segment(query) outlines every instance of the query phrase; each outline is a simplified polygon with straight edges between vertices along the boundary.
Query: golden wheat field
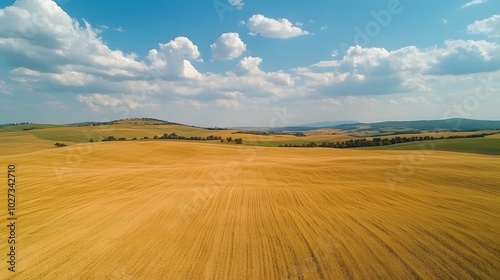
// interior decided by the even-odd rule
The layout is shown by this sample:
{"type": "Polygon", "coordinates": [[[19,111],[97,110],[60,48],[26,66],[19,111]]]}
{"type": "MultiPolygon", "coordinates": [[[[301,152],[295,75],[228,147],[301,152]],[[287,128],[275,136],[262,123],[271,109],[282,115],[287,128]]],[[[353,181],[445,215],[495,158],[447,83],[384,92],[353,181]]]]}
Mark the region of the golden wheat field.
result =
{"type": "MultiPolygon", "coordinates": [[[[18,261],[15,275],[7,270],[7,263],[2,259],[1,279],[500,279],[500,157],[483,155],[434,151],[416,156],[410,151],[372,151],[328,149],[272,148],[175,141],[128,141],[80,144],[58,149],[51,148],[22,154],[6,153],[0,157],[0,167],[16,164],[17,184],[17,246],[18,261]]],[[[7,252],[7,242],[1,242],[1,253],[7,252]]],[[[6,227],[2,225],[1,240],[7,237],[6,227]]],[[[8,211],[1,211],[0,219],[6,221],[8,211]]],[[[7,197],[6,188],[1,188],[0,196],[7,197]]]]}

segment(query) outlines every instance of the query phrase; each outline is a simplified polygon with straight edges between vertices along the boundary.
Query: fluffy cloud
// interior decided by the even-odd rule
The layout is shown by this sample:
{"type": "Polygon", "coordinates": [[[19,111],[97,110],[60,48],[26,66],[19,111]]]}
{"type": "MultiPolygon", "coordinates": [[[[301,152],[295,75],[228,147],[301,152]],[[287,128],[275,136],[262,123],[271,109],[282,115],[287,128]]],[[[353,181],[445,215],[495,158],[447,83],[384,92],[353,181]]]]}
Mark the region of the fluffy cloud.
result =
{"type": "Polygon", "coordinates": [[[301,29],[300,27],[295,26],[287,19],[283,18],[278,20],[271,18],[267,18],[260,14],[251,16],[247,23],[247,26],[253,35],[260,34],[264,37],[273,38],[286,39],[309,34],[309,32],[301,29]]]}
{"type": "Polygon", "coordinates": [[[102,106],[108,106],[115,107],[123,104],[123,101],[117,98],[107,95],[95,93],[87,96],[79,95],[78,94],[77,98],[79,101],[88,105],[94,110],[98,110],[102,106]]]}
{"type": "Polygon", "coordinates": [[[179,78],[198,78],[202,76],[194,67],[188,59],[195,60],[199,59],[200,53],[197,46],[192,43],[187,37],[178,37],[165,44],[159,44],[159,50],[154,49],[149,51],[148,58],[151,62],[151,65],[154,70],[158,71],[161,77],[172,78],[174,79],[179,78]]]}
{"type": "Polygon", "coordinates": [[[243,0],[229,0],[229,4],[238,9],[241,9],[244,5],[244,4],[243,0]]]}
{"type": "Polygon", "coordinates": [[[226,108],[236,108],[236,109],[241,107],[241,104],[236,100],[219,99],[215,101],[215,104],[218,106],[226,108]]]}
{"type": "Polygon", "coordinates": [[[243,54],[246,50],[246,46],[240,38],[238,33],[224,33],[211,45],[211,49],[214,59],[223,60],[227,60],[232,59],[238,57],[243,54]]]}
{"type": "Polygon", "coordinates": [[[122,94],[118,96],[109,95],[109,94],[94,93],[87,95],[77,95],[77,100],[89,106],[93,110],[97,111],[105,107],[112,108],[120,106],[127,106],[122,108],[123,109],[129,110],[127,109],[134,110],[142,108],[147,108],[156,109],[159,107],[151,99],[151,97],[147,95],[133,94],[122,94]]]}
{"type": "Polygon", "coordinates": [[[90,24],[84,21],[84,27],[68,16],[54,1],[36,0],[18,0],[13,5],[0,10],[0,53],[6,57],[8,64],[12,67],[23,67],[35,71],[57,73],[62,73],[67,70],[104,76],[110,78],[129,78],[134,77],[135,73],[145,70],[146,66],[139,62],[135,61],[133,54],[127,55],[119,51],[111,51],[98,36],[98,32],[92,28],[90,24]]]}
{"type": "Polygon", "coordinates": [[[406,47],[393,51],[389,51],[383,48],[365,48],[357,46],[350,47],[342,59],[319,62],[306,68],[296,68],[295,73],[307,78],[306,87],[311,88],[317,88],[319,92],[328,95],[376,95],[398,93],[428,89],[427,80],[434,76],[457,75],[463,75],[500,70],[500,44],[484,41],[462,40],[450,40],[445,42],[442,48],[437,47],[421,50],[413,46],[406,47]]]}
{"type": "Polygon", "coordinates": [[[489,18],[482,20],[476,21],[468,26],[467,29],[469,33],[474,34],[485,34],[489,36],[489,37],[496,38],[500,37],[500,15],[494,15],[489,18]]]}
{"type": "Polygon", "coordinates": [[[468,2],[467,2],[460,6],[461,9],[465,8],[475,5],[482,4],[487,2],[487,0],[472,0],[468,2]]]}
{"type": "Polygon", "coordinates": [[[444,49],[435,48],[426,52],[426,55],[433,60],[428,63],[429,67],[427,73],[435,75],[461,75],[486,72],[491,72],[500,70],[500,44],[495,43],[482,40],[478,41],[470,40],[446,40],[444,49]]]}
{"type": "MultiPolygon", "coordinates": [[[[412,46],[396,49],[351,47],[344,56],[336,51],[330,61],[321,61],[313,65],[291,70],[267,70],[263,59],[254,55],[243,57],[224,73],[199,73],[195,66],[202,63],[202,55],[196,45],[187,37],[169,38],[142,58],[116,50],[111,50],[100,37],[101,32],[86,22],[73,19],[52,1],[44,0],[18,0],[11,6],[0,10],[0,55],[7,66],[0,70],[0,108],[9,102],[14,103],[19,93],[24,93],[41,106],[47,105],[55,111],[66,108],[78,109],[67,100],[90,107],[96,115],[104,111],[137,110],[136,116],[143,112],[164,116],[163,112],[183,112],[178,106],[188,106],[204,110],[196,119],[204,119],[206,110],[213,110],[215,115],[222,108],[238,109],[242,112],[248,111],[248,119],[252,119],[257,114],[250,110],[256,108],[265,114],[273,106],[297,106],[313,115],[319,107],[307,109],[299,101],[309,101],[347,114],[353,110],[341,111],[344,104],[375,104],[387,97],[359,96],[406,92],[409,99],[402,99],[393,94],[386,103],[410,104],[415,91],[430,89],[441,94],[440,89],[431,88],[439,82],[446,89],[457,84],[470,86],[480,77],[485,77],[477,73],[500,70],[500,51],[498,42],[463,40],[446,41],[441,47],[422,49],[412,46]]],[[[252,32],[273,38],[289,38],[307,34],[298,23],[294,25],[285,19],[271,19],[255,14],[246,24],[252,32]]],[[[233,59],[242,55],[247,48],[236,33],[224,33],[211,46],[212,54],[214,59],[233,59]]],[[[493,20],[472,24],[469,32],[495,34],[481,26],[493,20]]],[[[500,71],[496,71],[491,81],[497,81],[500,71]]]]}
{"type": "Polygon", "coordinates": [[[158,50],[154,49],[149,52],[148,57],[150,65],[137,60],[137,54],[125,54],[119,50],[111,50],[102,40],[99,36],[100,31],[94,28],[87,22],[83,20],[83,26],[76,20],[72,18],[58,6],[56,2],[43,0],[18,0],[13,5],[0,10],[0,55],[4,56],[9,67],[13,69],[11,73],[18,82],[25,81],[44,83],[53,87],[73,90],[77,87],[83,88],[102,87],[106,88],[117,82],[153,79],[167,79],[171,80],[200,78],[200,74],[189,60],[199,60],[200,56],[197,46],[185,37],[179,37],[165,44],[160,44],[158,50]]]}
{"type": "Polygon", "coordinates": [[[249,56],[251,57],[246,57],[241,60],[238,64],[237,73],[242,75],[247,74],[251,74],[260,73],[261,71],[259,68],[259,66],[262,61],[263,60],[259,57],[253,57],[249,56]]]}
{"type": "Polygon", "coordinates": [[[263,78],[267,81],[279,86],[293,86],[294,82],[290,75],[282,71],[276,72],[265,72],[260,69],[259,66],[262,61],[261,57],[253,57],[249,56],[251,57],[246,57],[242,59],[239,63],[237,67],[236,74],[239,76],[251,76],[263,78]]]}

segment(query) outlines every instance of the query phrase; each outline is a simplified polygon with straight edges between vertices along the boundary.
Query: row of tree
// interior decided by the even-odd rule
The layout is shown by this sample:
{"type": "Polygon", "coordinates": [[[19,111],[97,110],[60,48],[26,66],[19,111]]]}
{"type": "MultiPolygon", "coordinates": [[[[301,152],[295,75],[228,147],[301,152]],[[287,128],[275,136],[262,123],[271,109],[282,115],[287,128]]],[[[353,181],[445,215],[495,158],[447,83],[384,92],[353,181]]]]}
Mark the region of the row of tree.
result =
{"type": "Polygon", "coordinates": [[[353,139],[345,141],[337,142],[323,142],[320,144],[313,142],[306,144],[289,144],[279,145],[279,147],[317,147],[340,148],[340,149],[347,148],[367,147],[376,146],[383,146],[396,144],[403,143],[422,141],[445,139],[470,138],[478,138],[488,136],[495,133],[481,133],[483,134],[461,135],[456,135],[444,137],[423,136],[401,137],[399,136],[391,138],[384,138],[384,139],[377,137],[371,139],[371,140],[363,138],[364,139],[353,139]]]}
{"type": "MultiPolygon", "coordinates": [[[[226,138],[226,141],[229,142],[233,142],[237,144],[243,144],[243,140],[242,138],[238,138],[234,139],[231,137],[226,138]]],[[[221,140],[221,142],[224,142],[224,140],[221,140]]]]}
{"type": "Polygon", "coordinates": [[[306,136],[304,133],[300,132],[290,133],[292,132],[282,132],[264,131],[235,131],[237,132],[232,132],[232,134],[244,134],[261,135],[265,136],[274,135],[293,135],[298,137],[302,137],[306,136]]]}
{"type": "MultiPolygon", "coordinates": [[[[216,136],[212,135],[205,137],[193,136],[189,137],[178,135],[175,133],[165,133],[160,136],[156,135],[150,138],[146,136],[139,139],[143,140],[147,140],[152,139],[156,140],[163,139],[161,140],[172,139],[181,140],[204,141],[209,141],[218,140],[221,142],[227,141],[228,142],[233,142],[237,144],[243,144],[243,138],[238,138],[234,139],[231,137],[226,138],[225,140],[220,136],[216,136]]],[[[101,140],[105,142],[108,141],[125,141],[128,139],[121,137],[123,138],[117,138],[113,136],[109,136],[101,140]]],[[[90,142],[97,142],[99,141],[93,138],[90,138],[90,142]]],[[[130,140],[139,140],[135,137],[130,140]]]]}
{"type": "MultiPolygon", "coordinates": [[[[109,136],[105,138],[101,141],[107,142],[105,141],[126,141],[127,139],[123,137],[119,138],[115,138],[114,136],[109,136]]],[[[91,142],[98,142],[95,139],[91,138],[90,141],[91,142]]]]}
{"type": "Polygon", "coordinates": [[[203,137],[195,136],[187,137],[179,135],[175,134],[177,133],[173,133],[167,134],[169,133],[165,133],[161,136],[154,135],[153,139],[169,139],[188,140],[200,141],[215,140],[221,140],[223,139],[219,136],[217,136],[211,135],[205,138],[203,137]]]}

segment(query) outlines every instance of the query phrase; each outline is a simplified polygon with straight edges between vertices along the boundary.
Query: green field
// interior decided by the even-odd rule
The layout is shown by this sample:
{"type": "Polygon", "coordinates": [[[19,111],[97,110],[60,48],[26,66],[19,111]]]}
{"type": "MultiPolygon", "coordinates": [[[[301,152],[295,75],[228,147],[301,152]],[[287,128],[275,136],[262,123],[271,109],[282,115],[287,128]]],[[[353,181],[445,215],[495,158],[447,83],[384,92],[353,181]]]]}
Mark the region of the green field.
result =
{"type": "Polygon", "coordinates": [[[90,138],[97,140],[101,140],[109,136],[113,136],[117,138],[123,137],[127,139],[135,138],[141,138],[146,136],[151,138],[156,135],[160,137],[164,133],[170,133],[175,132],[176,134],[188,137],[195,136],[206,137],[210,135],[219,135],[222,133],[227,134],[227,132],[197,128],[179,125],[139,125],[115,124],[114,125],[92,126],[63,126],[35,125],[5,126],[0,128],[3,136],[12,133],[21,133],[25,135],[32,135],[39,139],[55,141],[79,142],[82,143],[89,142],[90,138]]]}
{"type": "Polygon", "coordinates": [[[473,153],[491,155],[500,155],[500,138],[494,137],[486,137],[484,138],[475,138],[453,139],[447,139],[430,141],[414,142],[384,146],[360,148],[356,149],[371,150],[411,150],[432,149],[442,151],[458,152],[473,153]]]}
{"type": "Polygon", "coordinates": [[[52,128],[61,127],[65,127],[63,124],[63,126],[47,124],[24,124],[20,125],[0,125],[0,132],[19,132],[32,131],[41,129],[52,128]]]}

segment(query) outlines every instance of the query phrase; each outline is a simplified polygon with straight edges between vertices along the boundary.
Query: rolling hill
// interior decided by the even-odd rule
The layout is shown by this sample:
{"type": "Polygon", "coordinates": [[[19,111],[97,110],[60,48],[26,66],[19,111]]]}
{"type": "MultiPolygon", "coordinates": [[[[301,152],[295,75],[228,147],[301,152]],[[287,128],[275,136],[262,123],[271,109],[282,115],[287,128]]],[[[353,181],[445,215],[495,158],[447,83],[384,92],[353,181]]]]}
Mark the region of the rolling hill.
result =
{"type": "MultiPolygon", "coordinates": [[[[366,279],[496,279],[500,270],[500,224],[499,157],[473,154],[435,152],[424,157],[412,169],[400,168],[403,160],[411,157],[411,151],[370,151],[323,149],[288,149],[202,143],[158,141],[145,144],[137,141],[76,144],[66,147],[0,157],[0,165],[16,164],[18,181],[18,265],[15,279],[366,279]]],[[[13,278],[3,261],[0,279],[13,278]]],[[[6,220],[8,211],[1,211],[0,218],[6,220]]],[[[6,188],[1,188],[0,195],[7,197],[6,188]]],[[[6,236],[6,226],[0,234],[6,236]]]]}
{"type": "Polygon", "coordinates": [[[474,120],[468,119],[452,118],[454,119],[436,120],[404,121],[391,121],[375,123],[367,123],[345,124],[337,126],[334,128],[345,130],[355,131],[360,129],[367,130],[372,130],[376,131],[380,130],[399,131],[460,131],[483,130],[495,130],[500,129],[500,121],[474,120]]]}

